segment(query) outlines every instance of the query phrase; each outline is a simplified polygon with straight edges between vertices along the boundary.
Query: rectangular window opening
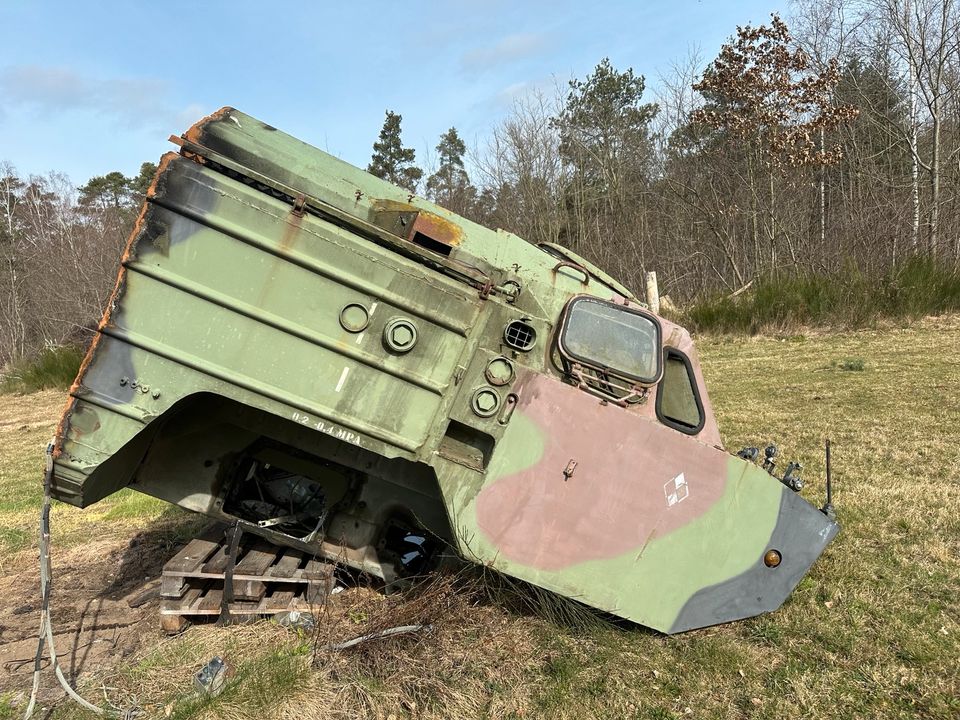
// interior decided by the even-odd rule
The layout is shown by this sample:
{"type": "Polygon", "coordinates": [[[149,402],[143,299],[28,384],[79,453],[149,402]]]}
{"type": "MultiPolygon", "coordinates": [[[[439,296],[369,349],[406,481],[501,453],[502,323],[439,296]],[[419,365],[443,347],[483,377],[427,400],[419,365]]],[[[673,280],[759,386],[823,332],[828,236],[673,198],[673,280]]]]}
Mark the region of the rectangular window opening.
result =
{"type": "Polygon", "coordinates": [[[446,257],[450,255],[452,247],[446,244],[432,238],[421,232],[415,232],[411,240],[413,243],[446,257]]]}
{"type": "Polygon", "coordinates": [[[685,434],[696,435],[702,428],[705,421],[705,414],[696,383],[695,374],[688,358],[677,350],[669,349],[665,352],[663,374],[658,390],[656,402],[656,413],[662,423],[685,434]]]}

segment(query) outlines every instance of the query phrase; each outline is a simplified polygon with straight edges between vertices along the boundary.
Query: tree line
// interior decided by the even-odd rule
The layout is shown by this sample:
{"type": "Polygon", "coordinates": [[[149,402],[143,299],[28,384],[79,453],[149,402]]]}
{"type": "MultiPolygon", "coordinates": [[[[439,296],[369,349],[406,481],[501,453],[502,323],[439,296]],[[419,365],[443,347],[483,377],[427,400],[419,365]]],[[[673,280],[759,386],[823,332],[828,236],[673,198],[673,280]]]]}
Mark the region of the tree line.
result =
{"type": "MultiPolygon", "coordinates": [[[[889,278],[917,257],[955,274],[960,266],[960,14],[954,0],[797,0],[788,18],[739,27],[716,57],[705,63],[695,51],[661,72],[655,97],[650,97],[645,76],[603,57],[591,72],[549,92],[532,93],[517,100],[507,116],[493,126],[481,146],[469,148],[454,126],[439,138],[432,168],[419,167],[414,149],[403,144],[401,114],[388,109],[366,170],[483,224],[508,230],[531,242],[558,242],[594,261],[636,289],[645,270],[657,270],[663,291],[682,303],[707,296],[736,294],[758,280],[820,275],[889,278]]],[[[8,163],[0,167],[0,364],[34,353],[40,348],[87,336],[110,296],[123,243],[155,168],[147,162],[135,178],[114,172],[74,188],[63,175],[21,178],[8,163]]]]}
{"type": "Polygon", "coordinates": [[[43,349],[73,342],[82,343],[89,339],[111,295],[124,243],[157,167],[152,163],[143,163],[137,176],[127,177],[118,172],[92,178],[78,189],[61,173],[21,178],[9,163],[0,163],[0,364],[35,355],[43,349]]]}
{"type": "Polygon", "coordinates": [[[919,256],[956,272],[960,257],[960,13],[952,0],[802,0],[793,3],[789,23],[775,15],[765,24],[740,27],[709,64],[693,53],[661,74],[657,97],[648,99],[645,77],[603,58],[589,75],[555,91],[521,97],[485,143],[468,154],[454,127],[437,145],[439,168],[424,185],[413,151],[400,143],[400,115],[389,111],[369,169],[479,222],[509,230],[532,242],[560,242],[596,262],[637,289],[645,270],[657,269],[667,292],[681,300],[741,289],[757,278],[813,273],[839,276],[851,269],[878,277],[919,256]],[[404,179],[380,170],[402,166],[404,179]]]}

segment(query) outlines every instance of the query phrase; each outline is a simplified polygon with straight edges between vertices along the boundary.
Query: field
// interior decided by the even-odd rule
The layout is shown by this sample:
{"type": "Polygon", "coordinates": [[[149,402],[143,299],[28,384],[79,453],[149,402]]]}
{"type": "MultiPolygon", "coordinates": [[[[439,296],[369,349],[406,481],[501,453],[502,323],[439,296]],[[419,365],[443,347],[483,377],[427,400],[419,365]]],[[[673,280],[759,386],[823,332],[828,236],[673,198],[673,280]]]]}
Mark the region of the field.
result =
{"type": "MultiPolygon", "coordinates": [[[[783,459],[799,459],[806,467],[804,495],[819,504],[823,494],[823,439],[832,439],[835,494],[842,533],[779,612],[739,623],[671,637],[578,614],[560,616],[561,606],[536,612],[517,604],[518,595],[465,578],[442,579],[404,598],[386,598],[361,588],[339,594],[317,636],[292,631],[268,622],[236,627],[195,626],[172,640],[159,633],[155,598],[133,609],[128,602],[202,521],[148,498],[125,492],[83,512],[60,505],[53,512],[55,586],[52,603],[60,650],[84,693],[96,702],[140,706],[150,717],[289,718],[777,718],[960,717],[960,325],[960,317],[926,319],[906,328],[755,338],[703,338],[698,347],[728,449],[779,441],[783,459]],[[379,623],[402,624],[409,621],[430,621],[432,632],[372,643],[336,655],[322,649],[330,637],[360,635],[379,623]],[[224,693],[210,701],[191,696],[191,674],[217,653],[234,669],[224,693]]],[[[40,500],[41,454],[65,398],[54,390],[33,395],[0,395],[0,718],[20,717],[29,685],[38,608],[35,530],[40,500]]],[[[63,701],[47,676],[42,700],[57,719],[86,716],[63,701]]]]}

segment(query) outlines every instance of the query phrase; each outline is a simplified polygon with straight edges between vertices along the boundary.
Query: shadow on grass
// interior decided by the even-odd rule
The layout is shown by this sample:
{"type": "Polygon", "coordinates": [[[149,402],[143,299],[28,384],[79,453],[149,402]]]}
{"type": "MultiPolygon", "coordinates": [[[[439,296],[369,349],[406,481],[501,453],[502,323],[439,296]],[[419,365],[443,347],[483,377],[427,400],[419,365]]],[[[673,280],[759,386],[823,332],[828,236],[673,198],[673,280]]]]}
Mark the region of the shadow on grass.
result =
{"type": "Polygon", "coordinates": [[[99,598],[121,599],[144,583],[146,579],[156,578],[160,576],[163,566],[179,548],[201,533],[203,529],[212,523],[211,519],[201,515],[187,512],[177,507],[171,506],[165,510],[145,528],[133,535],[122,552],[117,570],[110,584],[99,594],[99,598]]]}

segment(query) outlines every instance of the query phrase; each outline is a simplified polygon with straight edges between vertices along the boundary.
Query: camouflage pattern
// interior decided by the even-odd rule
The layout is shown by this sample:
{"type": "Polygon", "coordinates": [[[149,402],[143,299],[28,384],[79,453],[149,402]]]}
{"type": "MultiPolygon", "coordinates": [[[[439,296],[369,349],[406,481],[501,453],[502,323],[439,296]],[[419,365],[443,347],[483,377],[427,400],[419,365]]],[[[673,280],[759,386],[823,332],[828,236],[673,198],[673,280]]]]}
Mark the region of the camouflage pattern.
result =
{"type": "Polygon", "coordinates": [[[175,140],[182,150],[164,156],[122,260],[116,289],[75,384],[58,430],[54,485],[58,499],[83,507],[127,486],[290,545],[325,555],[390,580],[405,574],[395,528],[419,528],[465,558],[669,634],[776,610],[838,531],[837,524],[759,467],[724,451],[690,335],[669,320],[651,315],[631,292],[594,266],[559,247],[539,248],[503,231],[491,231],[377,179],[232,108],[223,108],[175,140]],[[660,376],[625,400],[563,358],[556,339],[571,299],[592,296],[644,314],[658,325],[663,344],[687,357],[702,407],[702,428],[692,435],[663,424],[655,408],[660,376]],[[258,501],[246,492],[253,456],[259,468],[279,466],[321,488],[325,506],[311,535],[284,531],[294,521],[251,514],[258,501]],[[529,349],[506,328],[536,334],[529,349]],[[763,563],[769,549],[783,556],[776,568],[763,563]]]}

